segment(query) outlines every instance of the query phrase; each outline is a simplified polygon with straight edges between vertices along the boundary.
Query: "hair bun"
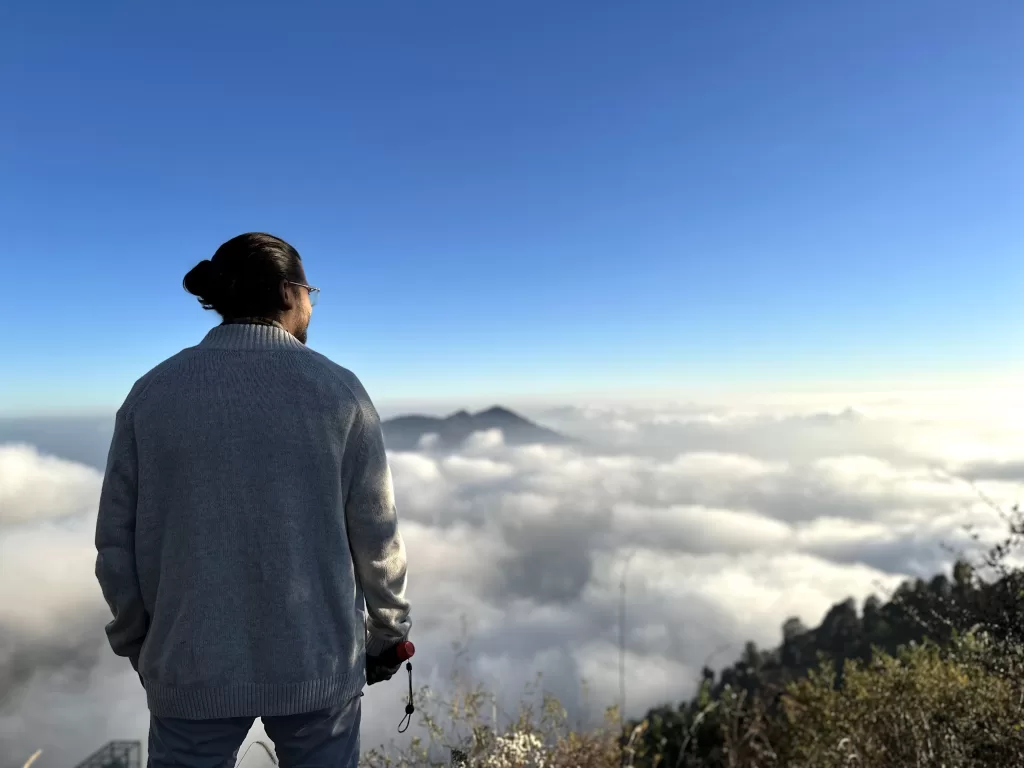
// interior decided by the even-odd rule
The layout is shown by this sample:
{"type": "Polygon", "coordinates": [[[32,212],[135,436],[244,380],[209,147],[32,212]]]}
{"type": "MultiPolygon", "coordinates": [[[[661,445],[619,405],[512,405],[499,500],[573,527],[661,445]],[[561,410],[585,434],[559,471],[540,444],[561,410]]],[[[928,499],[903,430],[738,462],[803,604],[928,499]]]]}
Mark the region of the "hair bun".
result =
{"type": "Polygon", "coordinates": [[[223,275],[222,271],[210,259],[205,259],[197,264],[194,268],[187,273],[183,281],[183,286],[185,290],[201,299],[209,301],[218,293],[223,275]]]}

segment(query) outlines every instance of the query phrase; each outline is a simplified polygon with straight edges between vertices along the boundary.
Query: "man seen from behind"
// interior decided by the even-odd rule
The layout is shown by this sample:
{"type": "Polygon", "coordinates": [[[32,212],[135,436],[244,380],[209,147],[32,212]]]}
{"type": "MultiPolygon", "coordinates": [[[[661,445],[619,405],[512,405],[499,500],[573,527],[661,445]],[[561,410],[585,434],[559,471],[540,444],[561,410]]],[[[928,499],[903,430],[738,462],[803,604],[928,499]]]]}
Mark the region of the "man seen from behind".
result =
{"type": "Polygon", "coordinates": [[[224,320],[195,345],[161,363],[137,382],[118,412],[102,488],[96,534],[96,575],[114,617],[105,630],[114,653],[130,660],[144,686],[150,711],[149,757],[152,768],[219,768],[231,766],[256,716],[261,718],[283,766],[355,768],[359,754],[360,696],[366,681],[366,654],[376,655],[407,638],[410,628],[406,552],[397,524],[392,485],[378,413],[356,376],[305,345],[316,289],[309,285],[298,252],[271,234],[249,233],[230,240],[185,275],[184,287],[224,320]]]}

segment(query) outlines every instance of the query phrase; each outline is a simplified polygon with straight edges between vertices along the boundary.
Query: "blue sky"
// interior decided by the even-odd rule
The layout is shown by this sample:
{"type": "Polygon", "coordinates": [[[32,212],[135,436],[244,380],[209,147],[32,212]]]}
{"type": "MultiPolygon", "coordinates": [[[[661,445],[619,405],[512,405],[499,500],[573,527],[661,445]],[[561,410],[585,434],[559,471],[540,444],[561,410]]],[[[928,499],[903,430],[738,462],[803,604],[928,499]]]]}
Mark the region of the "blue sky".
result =
{"type": "Polygon", "coordinates": [[[180,288],[183,274],[230,236],[253,229],[274,232],[296,245],[321,292],[309,344],[355,370],[377,400],[479,399],[582,392],[845,386],[1019,373],[1024,204],[1024,4],[1011,0],[970,3],[949,0],[582,2],[19,2],[0,7],[0,227],[7,299],[0,306],[0,412],[114,408],[147,368],[199,339],[216,320],[180,288]]]}

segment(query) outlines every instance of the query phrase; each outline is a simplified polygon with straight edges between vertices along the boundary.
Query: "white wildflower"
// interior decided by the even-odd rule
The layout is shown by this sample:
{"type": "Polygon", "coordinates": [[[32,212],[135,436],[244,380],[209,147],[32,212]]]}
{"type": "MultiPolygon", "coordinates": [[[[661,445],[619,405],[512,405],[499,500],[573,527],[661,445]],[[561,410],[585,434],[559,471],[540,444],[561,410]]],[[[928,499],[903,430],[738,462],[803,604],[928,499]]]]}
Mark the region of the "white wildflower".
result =
{"type": "Polygon", "coordinates": [[[496,737],[494,746],[480,764],[481,768],[546,768],[546,759],[544,745],[540,738],[533,734],[515,732],[508,735],[496,737]]]}

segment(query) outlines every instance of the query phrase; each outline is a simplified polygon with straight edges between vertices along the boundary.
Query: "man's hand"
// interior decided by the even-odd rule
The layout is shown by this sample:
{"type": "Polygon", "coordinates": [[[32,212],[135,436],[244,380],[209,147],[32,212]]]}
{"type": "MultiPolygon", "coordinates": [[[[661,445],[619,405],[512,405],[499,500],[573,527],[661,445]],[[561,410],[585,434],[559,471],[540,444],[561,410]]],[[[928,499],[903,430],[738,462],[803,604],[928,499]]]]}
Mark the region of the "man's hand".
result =
{"type": "Polygon", "coordinates": [[[414,646],[405,639],[381,651],[379,655],[366,655],[366,670],[367,684],[371,685],[377,682],[391,679],[401,669],[403,662],[412,656],[415,651],[414,646]]]}
{"type": "Polygon", "coordinates": [[[377,660],[377,657],[367,657],[367,685],[372,685],[378,682],[390,680],[396,674],[400,671],[402,666],[401,661],[397,666],[391,667],[384,666],[377,660]]]}

